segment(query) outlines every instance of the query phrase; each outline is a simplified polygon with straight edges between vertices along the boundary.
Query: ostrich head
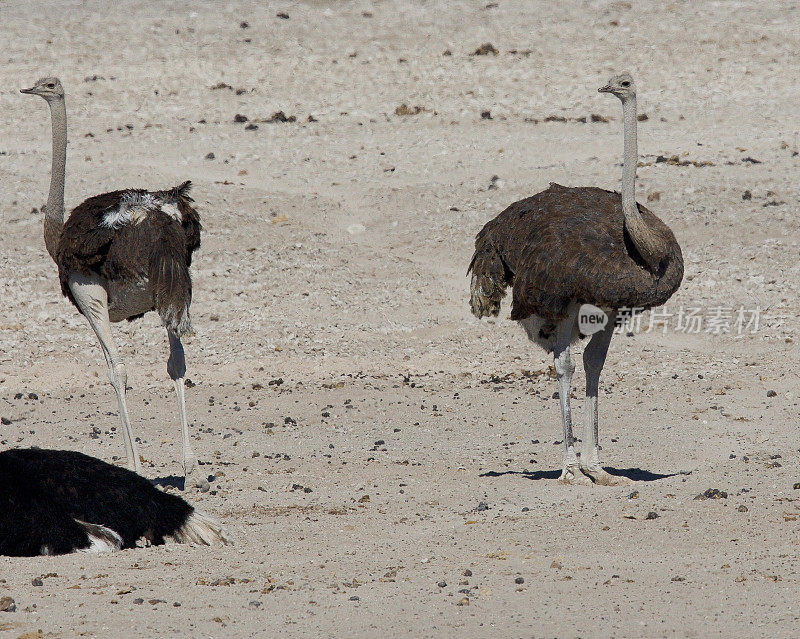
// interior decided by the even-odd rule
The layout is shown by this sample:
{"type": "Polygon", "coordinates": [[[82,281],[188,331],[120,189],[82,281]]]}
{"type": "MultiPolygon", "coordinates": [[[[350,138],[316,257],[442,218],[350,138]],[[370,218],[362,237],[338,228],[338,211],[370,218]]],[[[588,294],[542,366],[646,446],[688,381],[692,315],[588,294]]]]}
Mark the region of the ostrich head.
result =
{"type": "Polygon", "coordinates": [[[597,92],[606,93],[611,93],[623,101],[636,95],[636,88],[632,76],[627,72],[611,77],[605,86],[599,88],[597,92]]]}
{"type": "Polygon", "coordinates": [[[55,77],[46,77],[37,81],[33,87],[19,90],[22,94],[38,95],[45,99],[48,103],[59,100],[64,99],[64,91],[59,79],[55,77]]]}

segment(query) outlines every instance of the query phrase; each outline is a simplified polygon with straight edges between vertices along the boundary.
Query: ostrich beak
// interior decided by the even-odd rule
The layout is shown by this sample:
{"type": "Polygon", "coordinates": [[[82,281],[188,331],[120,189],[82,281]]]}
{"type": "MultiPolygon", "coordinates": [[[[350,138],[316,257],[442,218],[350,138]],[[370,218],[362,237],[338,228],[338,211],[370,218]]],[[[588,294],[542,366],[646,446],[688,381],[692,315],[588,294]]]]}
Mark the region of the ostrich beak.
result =
{"type": "Polygon", "coordinates": [[[612,89],[611,85],[607,85],[600,87],[597,92],[604,93],[611,93],[612,89]]]}
{"type": "Polygon", "coordinates": [[[24,89],[20,89],[20,93],[25,94],[35,94],[35,87],[31,87],[31,88],[24,89]]]}

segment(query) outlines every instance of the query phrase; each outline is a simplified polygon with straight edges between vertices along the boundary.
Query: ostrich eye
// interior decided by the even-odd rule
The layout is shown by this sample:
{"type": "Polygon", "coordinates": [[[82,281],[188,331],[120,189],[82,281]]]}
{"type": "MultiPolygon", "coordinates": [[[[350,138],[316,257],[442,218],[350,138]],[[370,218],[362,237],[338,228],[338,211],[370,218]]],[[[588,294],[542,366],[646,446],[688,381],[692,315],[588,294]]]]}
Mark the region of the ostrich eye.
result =
{"type": "Polygon", "coordinates": [[[625,87],[629,87],[630,86],[630,82],[628,81],[622,81],[621,84],[621,86],[625,87]]]}
{"type": "Polygon", "coordinates": [[[48,88],[53,89],[55,88],[55,84],[53,83],[48,83],[47,86],[48,88]]]}

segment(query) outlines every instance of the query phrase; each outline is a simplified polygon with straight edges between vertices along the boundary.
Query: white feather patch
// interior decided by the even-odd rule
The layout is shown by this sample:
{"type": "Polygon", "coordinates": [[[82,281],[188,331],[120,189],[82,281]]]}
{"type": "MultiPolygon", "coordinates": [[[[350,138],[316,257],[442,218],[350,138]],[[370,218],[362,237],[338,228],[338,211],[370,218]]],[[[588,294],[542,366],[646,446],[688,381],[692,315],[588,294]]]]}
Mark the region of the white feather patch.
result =
{"type": "Polygon", "coordinates": [[[101,225],[105,227],[115,229],[127,224],[136,223],[141,222],[149,211],[159,208],[161,202],[149,193],[142,193],[127,191],[121,198],[119,208],[111,209],[104,214],[101,225]]]}
{"type": "Polygon", "coordinates": [[[182,216],[178,208],[175,204],[168,203],[166,204],[162,204],[160,208],[162,212],[171,218],[176,221],[181,222],[182,216]]]}
{"type": "Polygon", "coordinates": [[[123,541],[120,535],[111,529],[101,525],[88,523],[77,519],[75,520],[86,532],[91,543],[88,548],[80,549],[80,552],[89,553],[112,552],[120,549],[123,545],[123,541]]]}
{"type": "Polygon", "coordinates": [[[179,543],[191,543],[199,545],[212,545],[216,544],[231,545],[235,542],[227,530],[216,518],[195,509],[180,528],[171,535],[174,540],[179,543]]]}

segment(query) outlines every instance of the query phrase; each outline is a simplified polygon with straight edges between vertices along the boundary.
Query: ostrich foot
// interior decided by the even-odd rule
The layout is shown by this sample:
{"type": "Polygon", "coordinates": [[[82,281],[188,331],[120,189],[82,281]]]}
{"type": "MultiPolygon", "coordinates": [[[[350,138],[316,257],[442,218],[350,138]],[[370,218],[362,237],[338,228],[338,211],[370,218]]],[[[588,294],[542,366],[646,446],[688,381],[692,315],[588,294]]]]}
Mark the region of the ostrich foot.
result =
{"type": "Polygon", "coordinates": [[[565,467],[558,481],[562,484],[592,486],[592,480],[586,475],[582,471],[577,465],[570,465],[565,467]]]}
{"type": "Polygon", "coordinates": [[[185,467],[185,476],[184,491],[190,487],[196,488],[201,492],[208,492],[210,488],[210,485],[207,479],[201,472],[197,463],[196,462],[191,466],[185,467]]]}
{"type": "Polygon", "coordinates": [[[595,484],[606,486],[623,486],[633,484],[632,480],[625,476],[611,475],[600,466],[593,468],[586,467],[581,469],[583,473],[592,479],[595,484]]]}

